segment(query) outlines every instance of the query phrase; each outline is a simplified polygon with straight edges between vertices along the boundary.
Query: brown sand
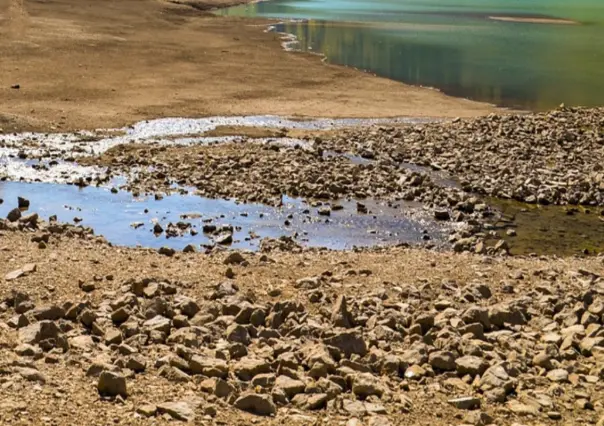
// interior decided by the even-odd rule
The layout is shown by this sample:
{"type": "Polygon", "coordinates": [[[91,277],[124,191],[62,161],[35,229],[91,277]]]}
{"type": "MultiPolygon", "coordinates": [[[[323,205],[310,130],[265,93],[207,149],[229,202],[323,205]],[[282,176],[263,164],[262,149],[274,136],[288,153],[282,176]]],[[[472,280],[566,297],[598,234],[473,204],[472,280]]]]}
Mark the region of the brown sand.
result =
{"type": "MultiPolygon", "coordinates": [[[[325,65],[317,56],[284,52],[278,35],[264,32],[266,22],[216,17],[200,10],[199,2],[193,7],[149,0],[94,1],[90,0],[54,0],[39,2],[28,0],[0,0],[0,127],[4,132],[30,129],[51,131],[123,126],[140,120],[166,116],[188,116],[274,114],[305,116],[347,117],[434,116],[454,117],[486,114],[494,110],[493,106],[450,97],[433,90],[409,86],[344,67],[325,65]],[[10,89],[18,84],[21,89],[10,89]]],[[[224,0],[210,1],[208,7],[223,4],[224,0]]]]}

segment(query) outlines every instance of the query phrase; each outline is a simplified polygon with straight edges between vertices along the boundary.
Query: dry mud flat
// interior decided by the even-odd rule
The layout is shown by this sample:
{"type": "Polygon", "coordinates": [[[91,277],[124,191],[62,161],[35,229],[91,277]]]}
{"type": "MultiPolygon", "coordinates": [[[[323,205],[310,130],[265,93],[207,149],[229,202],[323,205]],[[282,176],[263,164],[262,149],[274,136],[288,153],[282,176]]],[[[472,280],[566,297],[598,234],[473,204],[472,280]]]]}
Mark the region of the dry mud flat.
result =
{"type": "Polygon", "coordinates": [[[265,245],[261,253],[221,252],[162,255],[153,250],[114,248],[81,227],[42,222],[31,214],[11,223],[2,220],[0,243],[0,360],[0,415],[4,424],[157,424],[192,421],[197,424],[392,425],[573,425],[602,424],[604,387],[604,259],[495,257],[397,248],[351,252],[302,250],[284,240],[265,245]]]}

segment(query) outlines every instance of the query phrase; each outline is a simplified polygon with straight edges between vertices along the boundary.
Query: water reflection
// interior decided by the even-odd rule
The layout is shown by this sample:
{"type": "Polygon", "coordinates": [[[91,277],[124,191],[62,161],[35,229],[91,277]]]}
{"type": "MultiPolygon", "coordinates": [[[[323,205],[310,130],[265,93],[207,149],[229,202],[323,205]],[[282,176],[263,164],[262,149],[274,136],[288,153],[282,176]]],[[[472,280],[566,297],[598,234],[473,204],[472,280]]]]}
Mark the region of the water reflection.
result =
{"type": "Polygon", "coordinates": [[[449,94],[510,106],[536,110],[549,109],[560,104],[593,106],[601,104],[604,97],[604,28],[604,7],[589,0],[581,0],[566,7],[554,0],[551,7],[522,5],[516,1],[504,2],[489,1],[480,6],[472,1],[441,6],[429,0],[397,3],[385,0],[369,3],[363,0],[352,1],[345,9],[341,1],[315,0],[295,1],[277,0],[232,9],[223,13],[239,15],[294,18],[309,18],[307,22],[289,22],[278,25],[277,31],[293,34],[298,38],[300,50],[324,53],[329,62],[352,66],[407,83],[438,88],[449,94]],[[488,18],[493,15],[548,17],[564,19],[582,19],[583,25],[557,25],[494,21],[488,18]]]}

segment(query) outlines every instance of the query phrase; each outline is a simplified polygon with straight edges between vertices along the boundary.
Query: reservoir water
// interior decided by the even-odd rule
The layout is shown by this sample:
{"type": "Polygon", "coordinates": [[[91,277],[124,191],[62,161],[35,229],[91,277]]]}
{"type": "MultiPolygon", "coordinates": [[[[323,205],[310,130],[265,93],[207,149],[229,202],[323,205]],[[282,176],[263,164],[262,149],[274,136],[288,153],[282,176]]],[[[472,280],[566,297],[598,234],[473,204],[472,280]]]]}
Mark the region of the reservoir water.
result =
{"type": "Polygon", "coordinates": [[[604,1],[600,0],[273,0],[221,10],[220,14],[232,16],[264,17],[283,21],[275,27],[276,31],[292,34],[297,38],[296,49],[323,54],[330,63],[347,65],[410,84],[433,87],[449,94],[506,106],[534,110],[543,110],[555,107],[562,103],[569,105],[595,106],[604,104],[604,1]]]}

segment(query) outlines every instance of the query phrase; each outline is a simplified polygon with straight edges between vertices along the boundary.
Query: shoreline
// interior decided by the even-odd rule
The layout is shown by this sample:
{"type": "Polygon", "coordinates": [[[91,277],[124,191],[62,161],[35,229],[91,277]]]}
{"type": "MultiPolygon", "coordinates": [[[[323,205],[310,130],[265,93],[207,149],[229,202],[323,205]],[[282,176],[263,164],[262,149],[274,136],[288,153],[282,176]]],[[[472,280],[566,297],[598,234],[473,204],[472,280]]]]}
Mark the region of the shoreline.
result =
{"type": "Polygon", "coordinates": [[[488,104],[451,97],[435,91],[408,85],[350,68],[323,63],[316,55],[283,51],[278,35],[253,26],[255,20],[218,17],[191,7],[150,1],[144,15],[139,14],[140,2],[126,0],[113,8],[103,8],[91,0],[85,0],[87,8],[75,9],[66,4],[25,3],[24,18],[0,28],[2,62],[12,63],[0,77],[0,129],[5,133],[29,130],[59,132],[121,127],[143,120],[164,117],[188,117],[270,115],[297,117],[355,118],[376,117],[472,117],[505,110],[488,104]]]}
{"type": "Polygon", "coordinates": [[[525,17],[503,16],[488,16],[488,19],[496,21],[508,22],[523,23],[543,24],[556,25],[581,25],[581,23],[576,21],[558,18],[531,18],[525,17]]]}

